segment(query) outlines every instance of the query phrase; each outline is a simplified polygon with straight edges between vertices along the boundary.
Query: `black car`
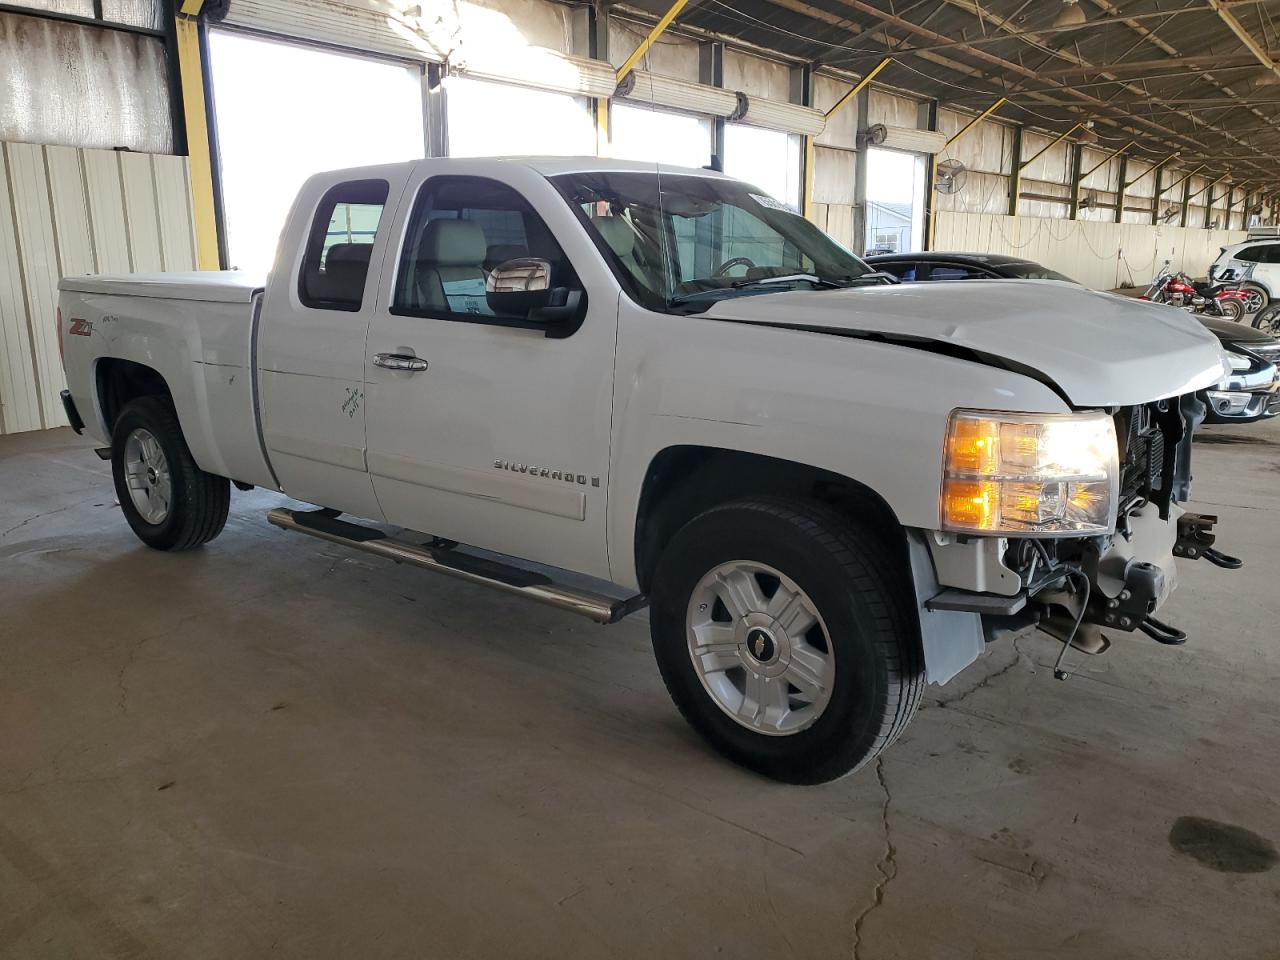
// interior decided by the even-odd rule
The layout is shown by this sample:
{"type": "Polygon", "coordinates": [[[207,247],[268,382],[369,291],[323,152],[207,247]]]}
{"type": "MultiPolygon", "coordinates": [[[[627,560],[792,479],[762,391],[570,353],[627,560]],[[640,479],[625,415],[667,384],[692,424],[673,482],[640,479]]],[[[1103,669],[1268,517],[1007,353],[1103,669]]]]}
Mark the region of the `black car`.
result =
{"type": "MultiPolygon", "coordinates": [[[[1280,384],[1276,369],[1280,361],[1280,341],[1266,331],[1219,318],[1197,315],[1197,319],[1218,337],[1232,365],[1232,376],[1199,396],[1208,408],[1206,423],[1247,423],[1280,415],[1280,384]]],[[[1054,280],[1072,282],[1071,278],[1033,261],[1001,254],[922,252],[867,257],[865,261],[876,269],[895,276],[902,282],[949,281],[982,279],[1054,280]]]]}
{"type": "Polygon", "coordinates": [[[904,282],[979,279],[1035,279],[1074,282],[1068,277],[1033,261],[1006,255],[972,253],[920,252],[914,253],[868,256],[865,261],[877,269],[892,274],[904,282]]]}

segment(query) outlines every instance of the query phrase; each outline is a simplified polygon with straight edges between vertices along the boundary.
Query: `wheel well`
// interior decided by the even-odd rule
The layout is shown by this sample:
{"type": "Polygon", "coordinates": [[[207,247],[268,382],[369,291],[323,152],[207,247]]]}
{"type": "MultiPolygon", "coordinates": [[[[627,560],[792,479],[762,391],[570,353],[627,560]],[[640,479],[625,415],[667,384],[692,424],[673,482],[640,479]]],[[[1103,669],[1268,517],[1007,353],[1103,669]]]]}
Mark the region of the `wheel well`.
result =
{"type": "Polygon", "coordinates": [[[103,358],[96,366],[96,385],[100,408],[107,431],[109,436],[121,411],[127,403],[144,396],[161,396],[172,403],[171,392],[164,378],[154,369],[132,361],[115,358],[103,358]]]}
{"type": "Polygon", "coordinates": [[[667,542],[690,519],[718,504],[751,496],[778,495],[820,501],[873,532],[887,547],[898,552],[901,563],[908,564],[906,541],[900,524],[889,505],[872,489],[852,479],[808,465],[751,453],[699,446],[675,446],[663,450],[651,461],[641,492],[635,532],[636,567],[641,589],[647,591],[657,562],[667,542]]]}

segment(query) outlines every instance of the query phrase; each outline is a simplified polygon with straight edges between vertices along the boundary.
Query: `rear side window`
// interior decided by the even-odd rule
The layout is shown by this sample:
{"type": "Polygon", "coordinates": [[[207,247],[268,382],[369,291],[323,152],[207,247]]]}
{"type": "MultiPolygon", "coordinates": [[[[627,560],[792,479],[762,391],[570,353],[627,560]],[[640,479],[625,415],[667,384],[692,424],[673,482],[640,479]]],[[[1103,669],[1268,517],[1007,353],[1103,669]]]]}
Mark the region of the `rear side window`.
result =
{"type": "Polygon", "coordinates": [[[1260,262],[1271,264],[1280,264],[1280,243],[1275,244],[1268,244],[1261,248],[1262,255],[1260,262]]]}
{"type": "Polygon", "coordinates": [[[1252,263],[1261,262],[1265,262],[1264,257],[1266,248],[1261,246],[1245,247],[1234,255],[1234,259],[1244,262],[1252,263]]]}
{"type": "Polygon", "coordinates": [[[897,261],[884,263],[872,263],[873,268],[893,275],[903,282],[913,282],[917,280],[917,264],[913,262],[897,261]]]}
{"type": "Polygon", "coordinates": [[[949,264],[935,264],[930,267],[928,279],[932,281],[976,279],[984,279],[991,278],[991,274],[979,268],[949,264]]]}
{"type": "Polygon", "coordinates": [[[330,189],[320,201],[307,239],[299,280],[299,297],[302,303],[312,308],[355,312],[361,308],[373,243],[389,193],[389,183],[384,180],[359,180],[340,184],[330,189]]]}

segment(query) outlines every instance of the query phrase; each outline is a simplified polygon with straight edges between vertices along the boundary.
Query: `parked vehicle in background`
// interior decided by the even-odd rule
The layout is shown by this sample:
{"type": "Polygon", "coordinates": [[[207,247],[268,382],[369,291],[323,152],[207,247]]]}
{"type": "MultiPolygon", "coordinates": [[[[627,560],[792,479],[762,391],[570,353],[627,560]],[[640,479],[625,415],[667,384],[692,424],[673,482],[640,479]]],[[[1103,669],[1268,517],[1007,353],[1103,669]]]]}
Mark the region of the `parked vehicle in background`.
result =
{"type": "Polygon", "coordinates": [[[1042,624],[1066,643],[1095,652],[1134,630],[1165,644],[1187,639],[1155,616],[1177,584],[1176,558],[1239,566],[1212,548],[1214,517],[1188,513],[1193,433],[1206,411],[1195,395],[1225,374],[1219,344],[1184,314],[1059,283],[891,284],[803,218],[759,190],[718,173],[595,158],[435,159],[318,174],[304,184],[287,222],[267,281],[228,272],[63,278],[58,309],[69,421],[105,447],[124,516],[140,540],[159,550],[189,549],[214,539],[227,519],[230,481],[282,491],[319,509],[274,508],[267,520],[280,527],[612,623],[647,603],[657,665],[681,714],[724,755],[766,775],[794,783],[831,780],[873,759],[905,729],[928,683],[949,681],[1002,632],[1042,624]],[[358,215],[372,232],[355,237],[345,226],[358,215]]]}
{"type": "Polygon", "coordinates": [[[1069,277],[1028,259],[998,254],[955,252],[915,252],[870,256],[866,258],[868,264],[892,275],[904,282],[950,280],[993,279],[1031,279],[1075,282],[1069,277]]]}
{"type": "Polygon", "coordinates": [[[1253,320],[1253,326],[1258,329],[1273,336],[1280,336],[1280,303],[1276,303],[1259,312],[1253,320]]]}
{"type": "Polygon", "coordinates": [[[1200,321],[1219,338],[1232,369],[1231,377],[1200,394],[1208,409],[1205,423],[1248,423],[1273,417],[1280,413],[1280,340],[1271,333],[1231,320],[1202,316],[1200,321]]]}
{"type": "Polygon", "coordinates": [[[1247,295],[1245,306],[1246,313],[1255,314],[1269,306],[1280,294],[1280,237],[1272,239],[1252,239],[1222,248],[1220,255],[1209,269],[1209,277],[1211,281],[1239,283],[1247,295]]]}
{"type": "Polygon", "coordinates": [[[1141,297],[1152,302],[1168,304],[1198,314],[1202,313],[1237,322],[1245,316],[1245,305],[1250,295],[1238,285],[1195,280],[1182,272],[1174,272],[1169,269],[1170,261],[1166,260],[1141,297]]]}
{"type": "MultiPolygon", "coordinates": [[[[1197,313],[1198,320],[1219,339],[1231,367],[1230,376],[1198,394],[1207,407],[1206,423],[1246,423],[1268,418],[1280,413],[1280,342],[1273,331],[1256,330],[1231,318],[1197,313]]],[[[1073,282],[1063,275],[1030,260],[997,255],[938,252],[894,255],[868,258],[868,263],[878,269],[892,274],[904,282],[992,278],[1021,280],[1046,278],[1073,282]]],[[[1170,273],[1167,261],[1151,287],[1164,289],[1176,283],[1183,288],[1172,295],[1181,296],[1194,289],[1189,280],[1178,280],[1179,275],[1170,273]]],[[[1150,290],[1143,298],[1159,303],[1150,290]]]]}

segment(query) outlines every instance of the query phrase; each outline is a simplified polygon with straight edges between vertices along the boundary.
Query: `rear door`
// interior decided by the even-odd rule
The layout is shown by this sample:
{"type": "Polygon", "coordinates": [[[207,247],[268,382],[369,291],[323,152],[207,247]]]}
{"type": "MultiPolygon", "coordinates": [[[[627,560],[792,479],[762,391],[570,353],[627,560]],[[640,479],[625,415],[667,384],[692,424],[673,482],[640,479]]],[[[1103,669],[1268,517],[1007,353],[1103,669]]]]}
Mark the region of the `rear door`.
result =
{"type": "Polygon", "coordinates": [[[374,519],[382,518],[365,462],[365,342],[393,209],[408,175],[389,167],[387,175],[353,179],[315,178],[303,187],[281,241],[280,251],[263,303],[257,356],[263,436],[272,466],[284,492],[298,499],[374,519]]]}
{"type": "Polygon", "coordinates": [[[569,207],[543,177],[516,163],[469,161],[462,177],[455,162],[427,162],[411,184],[394,232],[397,239],[370,326],[366,353],[368,462],[376,494],[389,522],[446,538],[607,578],[605,519],[618,291],[584,285],[585,266],[607,270],[569,207]],[[485,281],[495,265],[522,256],[550,261],[553,284],[585,293],[586,309],[577,322],[542,324],[494,311],[486,298],[485,281]]]}

